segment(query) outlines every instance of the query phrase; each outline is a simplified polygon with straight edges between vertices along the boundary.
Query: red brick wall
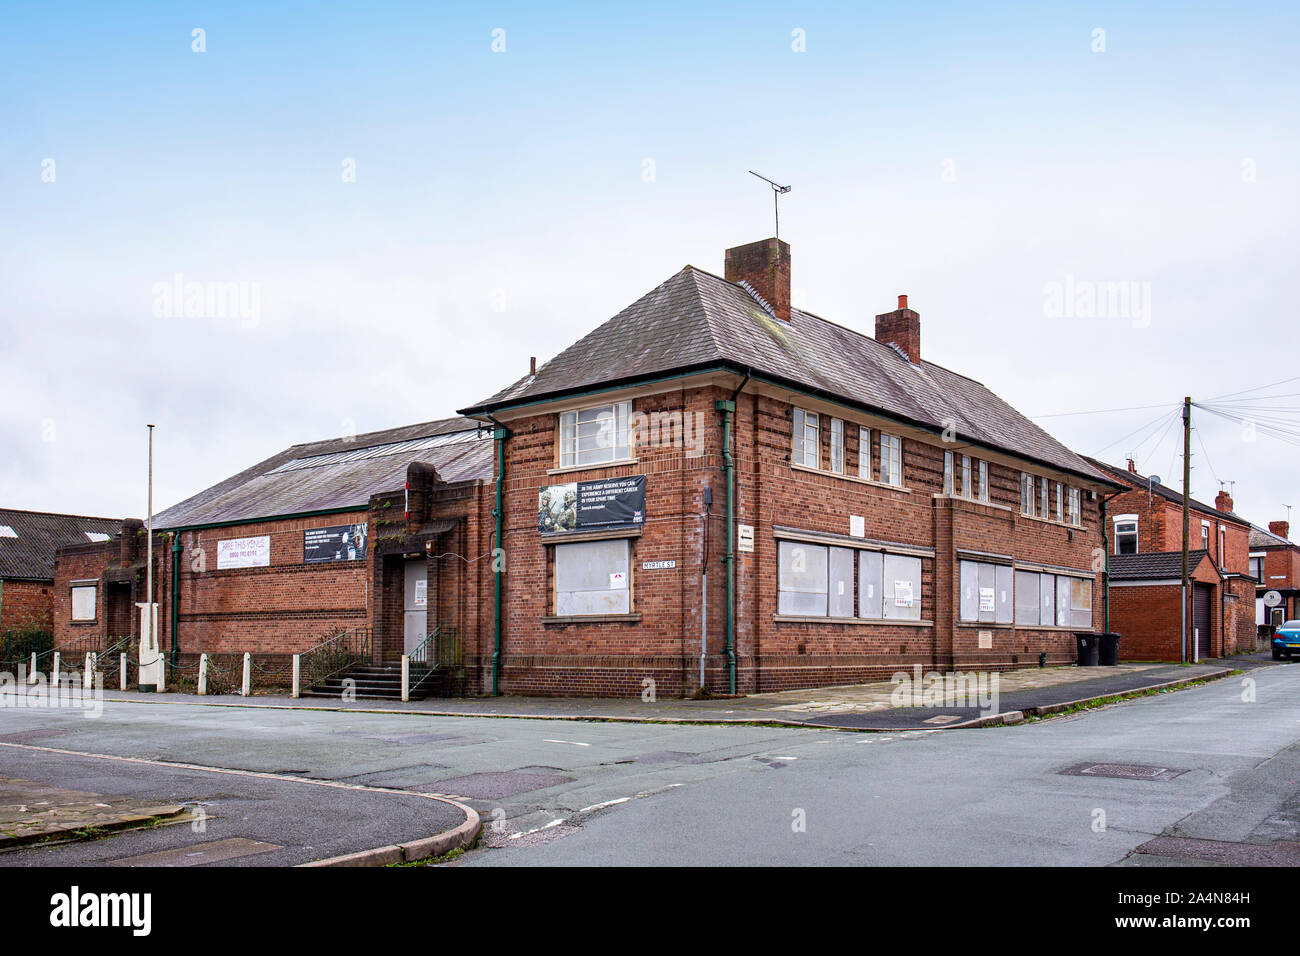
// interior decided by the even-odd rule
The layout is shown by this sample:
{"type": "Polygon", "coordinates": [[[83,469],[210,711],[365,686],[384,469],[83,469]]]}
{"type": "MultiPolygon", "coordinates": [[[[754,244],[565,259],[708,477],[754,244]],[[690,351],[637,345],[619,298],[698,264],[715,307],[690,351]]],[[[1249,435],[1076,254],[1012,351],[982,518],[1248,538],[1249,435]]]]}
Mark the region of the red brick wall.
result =
{"type": "Polygon", "coordinates": [[[52,630],[53,622],[53,582],[6,580],[0,586],[0,628],[52,630]]]}

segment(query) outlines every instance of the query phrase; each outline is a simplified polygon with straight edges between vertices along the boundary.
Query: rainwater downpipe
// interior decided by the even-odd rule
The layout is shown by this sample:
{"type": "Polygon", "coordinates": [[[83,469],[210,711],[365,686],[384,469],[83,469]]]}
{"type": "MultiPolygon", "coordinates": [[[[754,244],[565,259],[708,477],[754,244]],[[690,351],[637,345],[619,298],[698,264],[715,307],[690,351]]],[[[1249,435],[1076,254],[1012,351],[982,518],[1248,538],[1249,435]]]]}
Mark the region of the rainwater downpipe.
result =
{"type": "Polygon", "coordinates": [[[1109,558],[1111,553],[1107,506],[1110,499],[1126,493],[1125,491],[1119,491],[1107,496],[1103,496],[1100,509],[1102,538],[1104,555],[1103,580],[1104,632],[1110,633],[1110,583],[1109,558]]]}
{"type": "Polygon", "coordinates": [[[495,505],[494,509],[496,546],[501,552],[493,556],[494,576],[494,646],[492,658],[492,696],[500,696],[500,681],[503,614],[502,603],[502,575],[504,571],[502,559],[504,555],[503,538],[504,513],[503,502],[503,488],[505,461],[505,443],[510,434],[508,429],[489,414],[488,418],[495,426],[493,436],[497,448],[495,505]]]}
{"type": "Polygon", "coordinates": [[[181,548],[179,531],[173,531],[170,607],[171,653],[171,664],[174,670],[178,665],[179,650],[178,635],[178,599],[179,569],[181,548]]]}
{"type": "Polygon", "coordinates": [[[736,400],[750,379],[752,371],[747,369],[745,376],[730,400],[718,400],[714,407],[724,415],[723,456],[727,490],[727,544],[725,554],[726,592],[726,623],[725,646],[727,658],[729,694],[734,696],[736,692],[735,611],[735,590],[734,575],[735,553],[735,464],[732,449],[732,423],[736,408],[736,400]]]}

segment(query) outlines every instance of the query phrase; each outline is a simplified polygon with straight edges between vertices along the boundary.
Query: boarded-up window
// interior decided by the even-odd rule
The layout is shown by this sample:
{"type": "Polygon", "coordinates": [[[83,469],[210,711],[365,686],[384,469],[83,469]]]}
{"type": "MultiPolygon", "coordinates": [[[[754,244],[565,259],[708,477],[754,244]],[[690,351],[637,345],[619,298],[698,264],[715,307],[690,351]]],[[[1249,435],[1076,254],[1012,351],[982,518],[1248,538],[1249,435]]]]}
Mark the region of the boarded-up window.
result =
{"type": "Polygon", "coordinates": [[[878,620],[883,617],[883,556],[880,552],[864,551],[859,554],[859,617],[878,620]]]}
{"type": "Polygon", "coordinates": [[[1064,576],[1056,576],[1056,625],[1061,626],[1070,626],[1071,579],[1064,576]]]}
{"type": "Polygon", "coordinates": [[[1012,589],[1013,571],[1010,566],[998,565],[995,570],[995,623],[1011,624],[1013,615],[1013,593],[1012,589]]]}
{"type": "Polygon", "coordinates": [[[1039,576],[1036,572],[1015,571],[1015,624],[1022,626],[1036,626],[1040,623],[1039,600],[1039,576]]]}
{"type": "Polygon", "coordinates": [[[806,616],[827,616],[827,548],[796,542],[781,542],[779,546],[779,579],[778,612],[785,615],[806,616]]]}
{"type": "Polygon", "coordinates": [[[630,613],[630,545],[626,539],[557,544],[555,550],[556,614],[562,616],[592,615],[630,613]]]}
{"type": "Polygon", "coordinates": [[[854,617],[854,550],[843,548],[829,548],[829,612],[831,617],[854,617]]]}
{"type": "Polygon", "coordinates": [[[1053,575],[1040,573],[1039,578],[1040,604],[1040,625],[1051,626],[1055,624],[1055,579],[1053,575]]]}
{"type": "Polygon", "coordinates": [[[959,619],[964,622],[974,622],[978,620],[979,603],[978,598],[978,574],[979,566],[976,562],[966,561],[960,561],[960,588],[959,619]]]}
{"type": "Polygon", "coordinates": [[[1070,626],[1078,628],[1087,628],[1092,626],[1092,581],[1074,577],[1071,581],[1070,608],[1070,626]]]}
{"type": "Polygon", "coordinates": [[[72,586],[71,593],[72,621],[90,621],[96,619],[97,589],[95,585],[72,586]]]}
{"type": "Polygon", "coordinates": [[[884,559],[884,618],[920,620],[921,615],[921,562],[919,558],[899,555],[885,554],[884,559]]]}

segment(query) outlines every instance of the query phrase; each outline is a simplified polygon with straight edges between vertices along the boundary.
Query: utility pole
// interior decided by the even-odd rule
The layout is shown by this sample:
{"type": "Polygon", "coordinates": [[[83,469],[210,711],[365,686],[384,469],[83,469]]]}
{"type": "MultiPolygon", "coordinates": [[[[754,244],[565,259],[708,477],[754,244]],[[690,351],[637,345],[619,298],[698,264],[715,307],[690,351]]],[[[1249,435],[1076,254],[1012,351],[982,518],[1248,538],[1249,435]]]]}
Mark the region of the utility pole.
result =
{"type": "Polygon", "coordinates": [[[1181,618],[1182,662],[1186,664],[1188,657],[1188,626],[1189,562],[1189,521],[1191,402],[1190,397],[1185,397],[1182,416],[1184,429],[1184,448],[1182,528],[1182,557],[1181,618]]]}

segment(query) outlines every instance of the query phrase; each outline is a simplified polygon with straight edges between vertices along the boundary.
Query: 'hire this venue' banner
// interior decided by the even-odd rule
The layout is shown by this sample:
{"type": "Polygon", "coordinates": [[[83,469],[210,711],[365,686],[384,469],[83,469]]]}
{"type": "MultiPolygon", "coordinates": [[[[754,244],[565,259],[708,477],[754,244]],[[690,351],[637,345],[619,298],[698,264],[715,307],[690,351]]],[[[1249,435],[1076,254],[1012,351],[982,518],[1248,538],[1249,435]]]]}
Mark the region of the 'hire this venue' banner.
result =
{"type": "Polygon", "coordinates": [[[539,532],[546,533],[607,529],[642,525],[644,521],[645,503],[645,475],[632,477],[604,479],[543,487],[539,494],[539,532]]]}

